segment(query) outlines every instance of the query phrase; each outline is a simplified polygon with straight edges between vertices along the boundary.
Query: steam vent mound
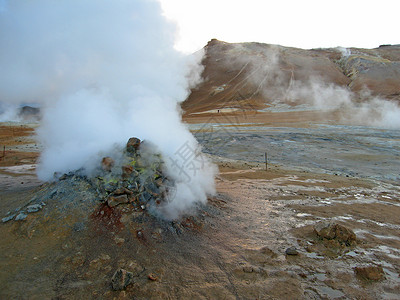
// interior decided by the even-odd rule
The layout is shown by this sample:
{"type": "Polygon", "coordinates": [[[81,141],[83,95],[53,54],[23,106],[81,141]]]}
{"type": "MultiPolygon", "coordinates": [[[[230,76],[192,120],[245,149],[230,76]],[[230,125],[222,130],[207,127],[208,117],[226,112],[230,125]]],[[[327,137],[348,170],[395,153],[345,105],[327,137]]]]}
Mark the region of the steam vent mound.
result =
{"type": "MultiPolygon", "coordinates": [[[[113,299],[119,291],[126,289],[141,299],[157,298],[154,293],[159,293],[151,283],[157,282],[162,274],[180,265],[178,252],[187,251],[191,252],[200,247],[200,242],[194,243],[192,237],[203,231],[209,222],[210,217],[219,211],[211,205],[201,207],[194,216],[189,215],[181,216],[179,220],[166,220],[162,214],[164,205],[168,204],[174,194],[174,182],[165,175],[163,158],[152,144],[135,138],[130,138],[126,146],[99,160],[96,168],[90,172],[84,170],[80,170],[66,174],[55,174],[56,180],[42,185],[21,196],[23,205],[7,213],[2,219],[2,244],[6,247],[7,263],[2,270],[5,280],[2,291],[4,299],[18,298],[25,299],[37,298],[44,299],[83,299],[92,298],[113,299]]],[[[175,283],[183,270],[170,276],[175,283]]]]}
{"type": "MultiPolygon", "coordinates": [[[[121,149],[117,155],[103,157],[89,177],[84,170],[80,170],[66,174],[55,174],[56,181],[42,185],[34,198],[21,208],[9,213],[2,219],[3,223],[11,221],[24,221],[29,220],[39,224],[44,222],[59,227],[71,228],[76,231],[86,229],[89,223],[96,227],[104,227],[101,231],[109,231],[113,233],[126,226],[121,219],[158,224],[173,232],[181,232],[181,223],[174,221],[166,221],[162,213],[163,208],[174,194],[174,182],[163,173],[164,164],[161,154],[154,151],[155,147],[150,143],[133,137],[129,139],[125,149],[121,149]],[[44,216],[44,220],[38,217],[39,210],[44,216]]],[[[195,222],[195,217],[185,217],[185,221],[195,222]]]]}

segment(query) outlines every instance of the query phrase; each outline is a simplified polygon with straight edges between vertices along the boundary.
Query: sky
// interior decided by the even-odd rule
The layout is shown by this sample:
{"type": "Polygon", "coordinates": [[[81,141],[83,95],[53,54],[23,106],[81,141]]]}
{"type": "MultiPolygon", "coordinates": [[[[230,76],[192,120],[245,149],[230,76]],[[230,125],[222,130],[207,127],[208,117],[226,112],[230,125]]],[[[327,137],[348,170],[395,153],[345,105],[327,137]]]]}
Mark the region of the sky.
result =
{"type": "Polygon", "coordinates": [[[400,22],[399,18],[400,0],[371,0],[367,1],[351,0],[337,0],[333,1],[319,0],[249,0],[243,1],[221,0],[160,0],[165,16],[178,26],[175,48],[186,53],[194,52],[205,46],[207,42],[213,38],[228,42],[259,42],[308,49],[312,48],[343,47],[374,48],[382,44],[400,44],[400,22]]]}

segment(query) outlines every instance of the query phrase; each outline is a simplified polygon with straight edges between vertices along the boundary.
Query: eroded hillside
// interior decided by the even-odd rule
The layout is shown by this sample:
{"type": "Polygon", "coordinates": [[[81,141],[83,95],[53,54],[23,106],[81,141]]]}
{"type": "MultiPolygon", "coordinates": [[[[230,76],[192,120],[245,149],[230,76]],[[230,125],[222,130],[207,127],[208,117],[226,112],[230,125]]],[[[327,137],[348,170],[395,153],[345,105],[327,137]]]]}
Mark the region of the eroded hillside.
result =
{"type": "MultiPolygon", "coordinates": [[[[384,45],[374,49],[341,48],[319,49],[306,50],[259,43],[246,43],[232,44],[213,39],[205,47],[205,55],[202,62],[204,66],[203,76],[204,80],[191,94],[182,106],[187,115],[196,112],[202,112],[217,109],[243,109],[257,110],[267,107],[272,103],[284,103],[295,105],[309,102],[311,98],[318,98],[317,92],[320,88],[326,95],[326,90],[338,90],[342,93],[335,98],[345,95],[360,102],[369,97],[377,97],[400,101],[400,45],[384,45]]],[[[320,100],[312,99],[314,104],[320,100]]]]}

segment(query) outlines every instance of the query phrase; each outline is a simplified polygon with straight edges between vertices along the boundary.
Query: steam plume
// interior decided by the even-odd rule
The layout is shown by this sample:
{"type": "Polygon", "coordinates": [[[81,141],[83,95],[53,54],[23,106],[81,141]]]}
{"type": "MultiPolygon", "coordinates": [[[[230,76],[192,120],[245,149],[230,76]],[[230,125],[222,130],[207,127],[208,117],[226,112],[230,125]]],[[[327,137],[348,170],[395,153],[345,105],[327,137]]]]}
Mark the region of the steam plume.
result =
{"type": "MultiPolygon", "coordinates": [[[[303,78],[297,79],[293,74],[288,66],[284,67],[284,63],[279,64],[279,60],[285,61],[287,55],[281,47],[272,45],[268,45],[268,47],[260,47],[256,44],[247,44],[245,46],[238,44],[232,44],[236,53],[240,53],[234,61],[229,63],[235,64],[252,66],[248,79],[256,88],[254,94],[259,93],[265,98],[272,102],[294,104],[302,103],[321,111],[332,111],[339,110],[343,113],[341,121],[355,125],[363,125],[394,129],[400,129],[400,107],[395,101],[391,101],[377,96],[372,96],[370,92],[366,89],[359,93],[352,92],[347,86],[338,85],[323,79],[321,74],[317,75],[308,64],[307,60],[312,61],[312,57],[308,57],[304,54],[300,63],[302,68],[302,74],[303,78]],[[305,75],[310,77],[304,79],[305,75]]],[[[348,57],[352,55],[350,49],[342,48],[336,49],[341,53],[343,58],[348,57]]],[[[296,62],[296,54],[294,54],[292,59],[296,62]]]]}
{"type": "Polygon", "coordinates": [[[116,144],[122,145],[132,136],[151,141],[158,147],[167,161],[176,161],[166,171],[177,181],[177,193],[165,209],[166,218],[175,218],[199,202],[205,202],[208,194],[214,192],[214,168],[206,158],[192,160],[190,168],[186,159],[177,155],[179,149],[185,144],[198,154],[199,146],[186,127],[181,122],[178,104],[187,97],[191,83],[198,81],[200,68],[198,62],[202,55],[186,56],[173,49],[175,26],[164,19],[158,2],[149,0],[88,0],[84,1],[76,0],[61,1],[43,0],[32,1],[14,0],[0,4],[0,101],[11,104],[40,102],[44,116],[37,134],[44,146],[37,175],[44,180],[50,180],[55,172],[67,172],[83,167],[89,171],[100,154],[111,151],[116,144]]]}

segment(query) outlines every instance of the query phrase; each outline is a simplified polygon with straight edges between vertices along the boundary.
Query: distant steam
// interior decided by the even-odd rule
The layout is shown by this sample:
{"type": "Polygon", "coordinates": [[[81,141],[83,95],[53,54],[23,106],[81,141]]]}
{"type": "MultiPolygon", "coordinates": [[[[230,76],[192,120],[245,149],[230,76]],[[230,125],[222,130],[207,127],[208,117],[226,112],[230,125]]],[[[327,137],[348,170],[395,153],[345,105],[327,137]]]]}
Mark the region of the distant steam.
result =
{"type": "Polygon", "coordinates": [[[305,84],[298,82],[294,83],[287,92],[287,98],[292,101],[301,99],[303,101],[322,111],[332,111],[339,110],[342,114],[341,120],[346,123],[357,125],[363,125],[393,129],[400,129],[400,107],[394,102],[376,96],[372,96],[367,92],[357,95],[346,88],[337,85],[324,83],[317,78],[310,78],[309,82],[305,84]]]}
{"type": "MultiPolygon", "coordinates": [[[[291,58],[285,61],[287,55],[281,47],[272,45],[265,47],[248,44],[245,49],[241,44],[232,44],[238,59],[231,64],[250,65],[251,69],[247,78],[255,87],[254,95],[258,93],[273,103],[286,103],[291,105],[306,104],[311,108],[323,111],[340,111],[342,115],[342,121],[348,124],[373,126],[394,129],[400,129],[400,106],[395,102],[376,96],[372,96],[366,87],[361,93],[354,93],[348,87],[332,83],[325,79],[322,74],[318,74],[312,69],[313,57],[303,54],[297,55],[294,50],[291,58]],[[300,64],[303,71],[300,71],[302,78],[296,78],[292,65],[300,64]],[[305,79],[305,74],[310,76],[305,79]]],[[[337,48],[345,59],[352,55],[350,49],[344,48],[337,48]]]]}
{"type": "Polygon", "coordinates": [[[0,3],[0,101],[12,105],[35,102],[41,104],[43,113],[42,123],[38,131],[39,138],[44,146],[38,170],[39,177],[44,180],[50,180],[55,172],[66,172],[84,167],[89,171],[104,153],[110,153],[116,145],[122,145],[132,136],[151,141],[162,153],[169,165],[167,172],[177,181],[176,194],[165,210],[166,218],[175,218],[198,203],[206,202],[207,194],[214,193],[214,167],[205,157],[199,154],[199,145],[181,121],[178,103],[186,99],[191,84],[198,82],[201,69],[198,63],[202,54],[195,56],[186,56],[173,49],[175,26],[164,19],[158,2],[149,0],[112,1],[104,0],[74,0],[62,1],[40,0],[35,1],[13,0],[0,3]],[[190,162],[177,154],[183,145],[187,145],[195,154],[190,162]]]}
{"type": "Polygon", "coordinates": [[[0,103],[0,122],[6,122],[12,120],[19,120],[19,105],[17,105],[10,103],[0,103]]]}

